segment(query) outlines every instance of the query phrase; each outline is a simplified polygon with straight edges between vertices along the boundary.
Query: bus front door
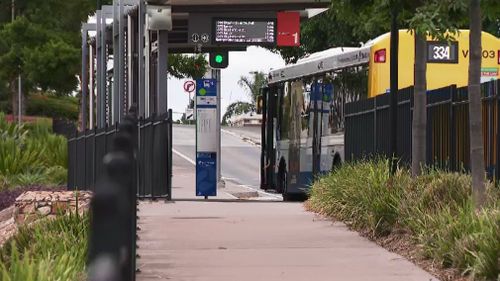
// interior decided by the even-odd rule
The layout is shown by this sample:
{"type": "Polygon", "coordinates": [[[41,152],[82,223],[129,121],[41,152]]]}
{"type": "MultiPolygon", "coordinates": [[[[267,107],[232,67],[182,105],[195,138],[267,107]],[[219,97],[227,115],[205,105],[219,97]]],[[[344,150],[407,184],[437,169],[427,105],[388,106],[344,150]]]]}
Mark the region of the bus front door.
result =
{"type": "Polygon", "coordinates": [[[269,88],[263,88],[262,91],[263,98],[262,99],[262,113],[263,115],[262,119],[261,136],[261,189],[267,190],[276,188],[275,181],[276,152],[275,135],[275,124],[274,124],[276,117],[276,96],[277,86],[272,86],[269,88]]]}

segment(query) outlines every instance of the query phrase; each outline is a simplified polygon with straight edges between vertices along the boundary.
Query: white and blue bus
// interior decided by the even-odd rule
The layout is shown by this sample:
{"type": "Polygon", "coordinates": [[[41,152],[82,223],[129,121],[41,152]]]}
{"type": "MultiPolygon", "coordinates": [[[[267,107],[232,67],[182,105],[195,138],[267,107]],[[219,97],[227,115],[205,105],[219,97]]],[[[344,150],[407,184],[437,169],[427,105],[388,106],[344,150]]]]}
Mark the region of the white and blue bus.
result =
{"type": "Polygon", "coordinates": [[[262,90],[262,106],[263,120],[262,124],[261,183],[261,189],[272,190],[282,194],[285,201],[297,196],[306,194],[314,178],[318,175],[330,171],[342,163],[344,156],[343,112],[345,103],[359,99],[356,94],[346,94],[340,89],[336,89],[332,82],[340,74],[336,71],[342,71],[346,69],[354,69],[353,73],[362,71],[360,66],[366,64],[370,55],[370,48],[337,48],[314,54],[291,65],[270,72],[268,86],[262,90]]]}

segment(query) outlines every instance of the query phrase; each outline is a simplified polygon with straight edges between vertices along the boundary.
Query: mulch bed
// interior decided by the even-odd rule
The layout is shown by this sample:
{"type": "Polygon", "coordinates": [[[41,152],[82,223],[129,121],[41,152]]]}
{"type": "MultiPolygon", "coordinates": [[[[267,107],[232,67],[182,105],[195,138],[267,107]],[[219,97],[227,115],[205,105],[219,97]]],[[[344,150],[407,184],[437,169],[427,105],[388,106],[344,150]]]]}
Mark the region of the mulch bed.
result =
{"type": "Polygon", "coordinates": [[[64,187],[58,187],[36,186],[29,186],[27,187],[23,187],[11,189],[3,191],[0,191],[0,211],[5,209],[13,205],[17,197],[23,193],[27,191],[59,191],[66,190],[66,188],[64,187]]]}

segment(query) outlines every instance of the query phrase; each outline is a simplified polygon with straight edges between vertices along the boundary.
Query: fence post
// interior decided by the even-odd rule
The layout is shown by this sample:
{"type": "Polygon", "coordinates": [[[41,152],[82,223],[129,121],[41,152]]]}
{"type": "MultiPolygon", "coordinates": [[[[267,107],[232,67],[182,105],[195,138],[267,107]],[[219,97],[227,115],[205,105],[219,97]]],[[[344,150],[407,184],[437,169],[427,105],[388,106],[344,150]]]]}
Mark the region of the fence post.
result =
{"type": "Polygon", "coordinates": [[[498,181],[500,180],[500,84],[499,80],[496,80],[494,86],[495,90],[496,108],[497,119],[496,122],[496,155],[495,180],[498,181]]]}
{"type": "Polygon", "coordinates": [[[172,144],[173,138],[173,113],[172,109],[169,109],[168,112],[168,176],[167,181],[168,187],[167,185],[168,191],[168,195],[167,200],[172,200],[172,175],[173,177],[172,170],[172,164],[173,166],[172,159],[172,148],[173,142],[172,144]]]}
{"type": "Polygon", "coordinates": [[[450,161],[449,165],[450,171],[458,171],[457,162],[456,134],[456,125],[457,127],[456,121],[455,106],[457,89],[456,85],[452,85],[450,91],[450,147],[450,157],[449,161],[450,161]]]}
{"type": "MultiPolygon", "coordinates": [[[[374,97],[373,100],[373,105],[374,119],[373,117],[374,122],[374,126],[373,143],[373,149],[372,151],[374,155],[377,154],[378,154],[377,147],[377,133],[378,129],[377,122],[377,115],[378,111],[377,104],[377,97],[374,97]]],[[[392,156],[390,156],[391,158],[392,160],[392,156]]]]}

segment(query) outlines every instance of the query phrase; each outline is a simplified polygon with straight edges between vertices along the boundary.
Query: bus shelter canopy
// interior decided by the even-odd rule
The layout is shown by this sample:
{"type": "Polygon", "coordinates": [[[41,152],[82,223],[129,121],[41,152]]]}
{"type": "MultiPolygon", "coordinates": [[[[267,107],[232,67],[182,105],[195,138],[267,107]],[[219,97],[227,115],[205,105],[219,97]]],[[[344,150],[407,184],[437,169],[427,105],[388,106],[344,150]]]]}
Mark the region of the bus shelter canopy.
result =
{"type": "Polygon", "coordinates": [[[331,2],[330,0],[151,0],[147,2],[150,4],[167,5],[171,5],[174,10],[186,9],[186,11],[196,11],[203,12],[203,9],[210,7],[217,9],[224,7],[224,10],[233,11],[240,11],[247,6],[259,7],[259,9],[276,10],[274,11],[283,10],[301,10],[311,8],[325,8],[329,6],[331,2]]]}

